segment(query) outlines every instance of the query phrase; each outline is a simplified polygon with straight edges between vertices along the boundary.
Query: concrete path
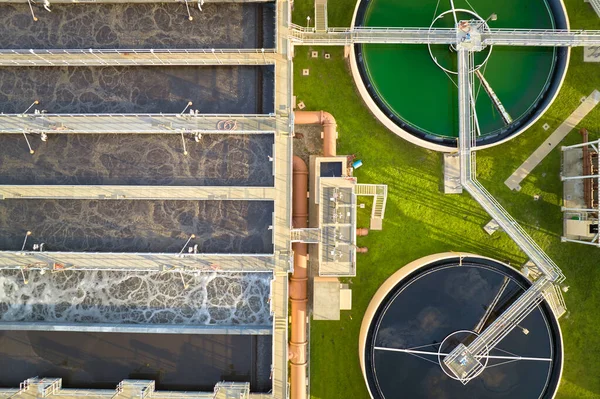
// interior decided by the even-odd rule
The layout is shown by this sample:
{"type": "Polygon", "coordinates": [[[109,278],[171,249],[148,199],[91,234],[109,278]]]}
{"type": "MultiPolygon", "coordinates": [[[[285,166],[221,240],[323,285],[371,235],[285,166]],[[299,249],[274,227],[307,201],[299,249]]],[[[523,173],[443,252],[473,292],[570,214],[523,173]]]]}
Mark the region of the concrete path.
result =
{"type": "Polygon", "coordinates": [[[519,191],[521,189],[520,184],[528,175],[566,136],[570,132],[600,101],[600,91],[594,90],[580,106],[552,133],[504,183],[511,189],[519,191]]]}

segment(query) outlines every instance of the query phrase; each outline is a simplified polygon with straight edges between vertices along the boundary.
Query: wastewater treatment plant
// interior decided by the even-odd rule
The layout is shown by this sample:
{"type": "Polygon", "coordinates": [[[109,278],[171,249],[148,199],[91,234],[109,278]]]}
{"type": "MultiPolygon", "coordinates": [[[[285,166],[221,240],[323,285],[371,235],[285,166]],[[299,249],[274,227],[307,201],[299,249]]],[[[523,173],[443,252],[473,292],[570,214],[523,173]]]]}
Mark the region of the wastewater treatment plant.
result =
{"type": "Polygon", "coordinates": [[[598,263],[600,200],[600,0],[423,0],[416,2],[397,0],[0,0],[0,398],[330,399],[354,397],[368,399],[501,399],[600,398],[600,271],[598,263]]]}

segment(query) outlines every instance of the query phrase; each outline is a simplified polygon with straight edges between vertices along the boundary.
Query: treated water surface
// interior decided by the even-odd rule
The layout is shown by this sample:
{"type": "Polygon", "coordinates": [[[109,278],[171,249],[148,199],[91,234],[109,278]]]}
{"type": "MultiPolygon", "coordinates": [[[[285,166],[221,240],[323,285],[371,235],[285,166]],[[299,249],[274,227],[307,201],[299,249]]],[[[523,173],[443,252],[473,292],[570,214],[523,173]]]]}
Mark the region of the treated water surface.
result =
{"type": "MultiPolygon", "coordinates": [[[[364,59],[368,75],[377,93],[397,117],[420,130],[434,135],[454,137],[458,136],[458,91],[456,87],[456,75],[449,76],[432,61],[426,45],[404,45],[371,44],[363,46],[364,59]]],[[[488,61],[480,70],[514,120],[523,116],[540,97],[544,91],[554,67],[555,50],[551,48],[495,46],[488,61]]],[[[491,28],[554,28],[554,20],[545,0],[532,0],[525,2],[518,0],[505,0],[499,3],[486,0],[454,0],[455,8],[471,10],[471,4],[476,13],[484,19],[493,13],[498,14],[498,20],[488,22],[491,28]]],[[[367,9],[363,25],[389,27],[429,27],[436,16],[450,9],[449,3],[435,0],[423,0],[418,2],[387,0],[372,0],[367,9]]],[[[483,135],[496,132],[506,125],[476,78],[475,86],[478,121],[483,135]]],[[[446,15],[438,27],[450,27],[455,23],[450,15],[446,15]]],[[[441,50],[450,53],[448,46],[439,45],[436,50],[441,50]]]]}

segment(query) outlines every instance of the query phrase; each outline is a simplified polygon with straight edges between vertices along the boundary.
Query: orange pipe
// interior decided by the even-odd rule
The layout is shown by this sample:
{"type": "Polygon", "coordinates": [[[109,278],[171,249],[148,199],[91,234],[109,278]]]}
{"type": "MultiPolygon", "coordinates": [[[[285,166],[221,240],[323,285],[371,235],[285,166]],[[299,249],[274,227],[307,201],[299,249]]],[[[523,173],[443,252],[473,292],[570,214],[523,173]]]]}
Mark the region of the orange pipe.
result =
{"type": "MultiPolygon", "coordinates": [[[[307,269],[307,243],[293,243],[292,248],[294,255],[294,271],[290,279],[291,325],[291,334],[289,346],[290,351],[291,379],[290,389],[291,393],[291,399],[306,399],[307,337],[306,331],[307,305],[308,300],[307,291],[308,274],[307,269]]],[[[307,200],[308,186],[308,169],[305,163],[301,158],[294,156],[293,161],[293,190],[292,223],[294,228],[301,228],[308,227],[308,204],[307,200]]]]}
{"type": "MultiPolygon", "coordinates": [[[[292,248],[294,255],[294,271],[290,279],[289,292],[291,307],[291,335],[289,345],[290,367],[290,393],[291,399],[306,399],[307,395],[306,384],[307,372],[307,305],[308,301],[307,286],[308,278],[307,259],[308,245],[304,243],[293,243],[292,248]]],[[[308,227],[308,169],[305,162],[297,156],[293,156],[293,187],[292,210],[292,224],[294,228],[303,228],[308,227]]],[[[327,157],[336,157],[337,124],[332,115],[323,111],[296,111],[295,116],[295,124],[321,124],[323,128],[323,155],[327,157]]]]}
{"type": "Polygon", "coordinates": [[[356,231],[356,235],[359,236],[367,236],[369,231],[368,228],[357,228],[356,231]]]}
{"type": "Polygon", "coordinates": [[[337,126],[335,118],[330,113],[323,111],[295,111],[294,115],[295,117],[294,124],[321,124],[323,127],[323,155],[326,157],[336,157],[336,152],[337,126]]]}

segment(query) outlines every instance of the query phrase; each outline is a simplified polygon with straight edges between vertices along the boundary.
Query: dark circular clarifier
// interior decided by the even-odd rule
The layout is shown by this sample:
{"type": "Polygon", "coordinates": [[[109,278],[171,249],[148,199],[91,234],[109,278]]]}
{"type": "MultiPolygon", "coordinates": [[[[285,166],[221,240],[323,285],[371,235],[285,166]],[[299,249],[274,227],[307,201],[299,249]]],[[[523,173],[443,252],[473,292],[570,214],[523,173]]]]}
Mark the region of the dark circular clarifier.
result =
{"type": "Polygon", "coordinates": [[[443,367],[443,354],[449,353],[460,343],[467,345],[523,293],[532,284],[515,270],[501,263],[486,258],[455,258],[440,260],[418,269],[397,283],[377,307],[367,331],[364,349],[364,370],[369,390],[373,399],[396,398],[421,399],[469,398],[486,399],[523,399],[554,398],[562,369],[562,344],[560,332],[556,319],[549,307],[543,302],[480,361],[486,366],[482,373],[464,385],[451,376],[451,372],[443,367]]]}

